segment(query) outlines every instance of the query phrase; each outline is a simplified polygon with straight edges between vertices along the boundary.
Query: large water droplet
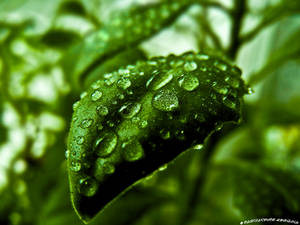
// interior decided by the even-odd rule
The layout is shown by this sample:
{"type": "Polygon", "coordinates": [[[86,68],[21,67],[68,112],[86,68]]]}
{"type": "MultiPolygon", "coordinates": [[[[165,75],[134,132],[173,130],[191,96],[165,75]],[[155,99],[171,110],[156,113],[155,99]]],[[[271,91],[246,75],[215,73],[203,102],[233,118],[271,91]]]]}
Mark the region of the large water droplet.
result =
{"type": "Polygon", "coordinates": [[[85,140],[86,139],[82,136],[78,136],[76,139],[76,143],[79,145],[83,144],[85,140]]]}
{"type": "Polygon", "coordinates": [[[131,118],[137,114],[140,110],[141,108],[141,104],[139,103],[128,103],[124,105],[119,109],[119,111],[122,116],[122,117],[127,118],[131,118]]]}
{"type": "Polygon", "coordinates": [[[115,170],[115,168],[113,164],[106,159],[100,158],[98,158],[95,163],[95,169],[94,173],[95,177],[99,180],[101,180],[103,177],[104,176],[108,174],[113,174],[115,170]]]}
{"type": "Polygon", "coordinates": [[[80,179],[79,184],[79,193],[80,193],[88,197],[94,196],[96,194],[98,187],[98,183],[93,179],[89,177],[87,178],[80,179]]]}
{"type": "Polygon", "coordinates": [[[178,108],[179,106],[178,98],[175,92],[170,90],[161,90],[155,94],[152,100],[152,103],[153,107],[161,111],[172,111],[178,108]]]}
{"type": "Polygon", "coordinates": [[[102,92],[98,90],[95,90],[91,95],[91,99],[92,101],[96,101],[100,99],[102,95],[102,92]]]}
{"type": "Polygon", "coordinates": [[[74,172],[79,172],[81,168],[81,163],[80,162],[72,161],[71,164],[70,169],[74,172]]]}
{"type": "Polygon", "coordinates": [[[143,149],[141,145],[138,140],[133,139],[135,140],[131,140],[122,144],[123,151],[122,151],[124,159],[127,161],[132,162],[140,159],[143,157],[144,153],[143,149]]]}
{"type": "Polygon", "coordinates": [[[178,82],[179,82],[179,86],[188,91],[192,91],[196,89],[199,85],[199,81],[197,77],[189,75],[185,75],[184,77],[180,78],[178,82]]]}
{"type": "Polygon", "coordinates": [[[173,78],[173,71],[168,71],[170,72],[159,74],[157,74],[153,77],[155,78],[151,81],[150,88],[153,90],[157,90],[163,87],[169,83],[173,78]]]}
{"type": "Polygon", "coordinates": [[[117,85],[118,87],[123,89],[125,90],[131,86],[131,82],[129,78],[123,77],[124,78],[120,78],[117,83],[117,85]]]}
{"type": "Polygon", "coordinates": [[[107,132],[109,133],[106,133],[101,137],[96,140],[94,146],[95,151],[98,156],[102,157],[106,157],[110,155],[113,152],[117,145],[118,139],[116,134],[112,132],[107,132]]]}
{"type": "Polygon", "coordinates": [[[97,109],[97,113],[101,116],[105,116],[108,115],[109,112],[107,107],[102,105],[98,106],[97,105],[96,111],[97,109]]]}
{"type": "Polygon", "coordinates": [[[81,126],[83,128],[89,128],[93,123],[93,119],[84,119],[81,123],[80,127],[81,126]]]}
{"type": "Polygon", "coordinates": [[[192,61],[189,61],[185,63],[184,66],[184,70],[188,72],[195,71],[197,68],[198,67],[196,62],[192,61]]]}

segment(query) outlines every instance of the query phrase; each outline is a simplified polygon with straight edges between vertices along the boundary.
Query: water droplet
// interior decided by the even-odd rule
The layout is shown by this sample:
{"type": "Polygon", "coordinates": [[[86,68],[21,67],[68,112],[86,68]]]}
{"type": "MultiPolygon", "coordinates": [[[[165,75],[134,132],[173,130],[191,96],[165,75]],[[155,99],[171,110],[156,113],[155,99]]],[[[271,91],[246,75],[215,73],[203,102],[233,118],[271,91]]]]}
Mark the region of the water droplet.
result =
{"type": "Polygon", "coordinates": [[[210,57],[208,55],[204,54],[198,54],[196,55],[197,59],[202,60],[208,60],[210,57]]]}
{"type": "Polygon", "coordinates": [[[231,87],[235,88],[239,88],[240,84],[239,80],[234,77],[229,77],[229,76],[225,78],[225,82],[227,82],[231,87]]]}
{"type": "Polygon", "coordinates": [[[187,75],[179,79],[179,86],[188,91],[192,91],[196,89],[199,85],[199,81],[197,77],[193,76],[189,76],[187,75]]]}
{"type": "Polygon", "coordinates": [[[98,106],[97,105],[96,111],[97,109],[97,113],[101,116],[105,116],[108,115],[109,112],[107,107],[102,105],[98,106]]]}
{"type": "Polygon", "coordinates": [[[203,66],[201,66],[200,69],[201,71],[206,72],[207,71],[207,67],[203,66]]]}
{"type": "Polygon", "coordinates": [[[70,154],[70,152],[71,151],[67,150],[65,152],[65,158],[68,159],[70,154]]]}
{"type": "Polygon", "coordinates": [[[99,80],[95,82],[90,86],[94,89],[97,89],[101,87],[101,81],[99,80]]]}
{"type": "Polygon", "coordinates": [[[72,106],[74,111],[77,109],[80,103],[81,102],[77,101],[72,105],[74,106],[72,106]]]}
{"type": "Polygon", "coordinates": [[[139,74],[140,76],[144,76],[144,72],[140,72],[139,74]]]}
{"type": "Polygon", "coordinates": [[[151,83],[151,89],[153,90],[157,90],[163,87],[169,83],[173,78],[173,71],[171,70],[166,73],[161,74],[157,74],[154,78],[151,83]]]}
{"type": "Polygon", "coordinates": [[[123,77],[119,79],[117,83],[117,85],[118,87],[123,89],[124,90],[125,90],[131,86],[131,82],[129,78],[123,77]]]}
{"type": "Polygon", "coordinates": [[[124,105],[119,109],[119,111],[123,118],[131,118],[137,114],[140,110],[141,108],[141,104],[139,103],[128,103],[124,105]]]}
{"type": "Polygon", "coordinates": [[[139,117],[133,117],[132,120],[132,122],[136,124],[137,123],[141,120],[140,119],[139,117]]]}
{"type": "Polygon", "coordinates": [[[167,129],[163,129],[161,130],[160,131],[160,137],[165,140],[169,139],[171,136],[170,131],[166,130],[167,129]]]}
{"type": "Polygon", "coordinates": [[[217,68],[223,71],[226,71],[227,69],[227,65],[223,63],[221,63],[217,61],[213,64],[217,67],[217,68]]]}
{"type": "Polygon", "coordinates": [[[87,92],[82,92],[80,95],[81,100],[82,99],[86,96],[87,96],[87,92]]]}
{"type": "Polygon", "coordinates": [[[170,62],[170,66],[173,68],[177,68],[183,65],[184,63],[184,61],[182,60],[174,60],[170,62]]]}
{"type": "Polygon", "coordinates": [[[93,123],[93,119],[84,119],[81,124],[81,127],[84,128],[89,128],[93,123]]]}
{"type": "Polygon", "coordinates": [[[197,144],[193,146],[192,149],[196,150],[200,150],[203,149],[203,145],[201,144],[197,144]]]}
{"type": "Polygon", "coordinates": [[[74,161],[72,161],[71,164],[70,169],[74,172],[79,172],[81,168],[81,163],[74,161]]]}
{"type": "Polygon", "coordinates": [[[122,144],[123,152],[123,156],[126,161],[132,162],[140,159],[143,157],[144,153],[143,149],[141,145],[138,141],[134,139],[134,140],[129,141],[122,144]]]}
{"type": "Polygon", "coordinates": [[[179,130],[181,131],[177,131],[176,130],[175,135],[179,140],[184,140],[185,138],[184,130],[179,130]]]}
{"type": "Polygon", "coordinates": [[[112,132],[107,132],[109,133],[105,133],[102,137],[98,138],[95,142],[94,147],[95,150],[97,155],[101,157],[106,157],[110,155],[113,152],[117,145],[118,139],[116,134],[112,132]]]}
{"type": "Polygon", "coordinates": [[[144,120],[140,122],[140,127],[142,128],[146,128],[148,124],[149,123],[145,120],[144,120]]]}
{"type": "Polygon", "coordinates": [[[102,92],[98,90],[96,90],[92,93],[91,98],[91,100],[94,101],[96,101],[100,99],[102,95],[102,92]]]}
{"type": "Polygon", "coordinates": [[[106,175],[113,174],[115,172],[115,168],[113,164],[111,163],[106,159],[98,158],[96,161],[95,171],[94,174],[96,178],[100,180],[106,175]]]}
{"type": "Polygon", "coordinates": [[[254,92],[254,90],[250,87],[248,87],[247,92],[249,94],[253,94],[254,92]]]}
{"type": "Polygon", "coordinates": [[[230,99],[225,96],[224,98],[223,96],[223,101],[224,105],[225,105],[230,108],[233,109],[237,108],[236,107],[236,103],[230,99]]]}
{"type": "Polygon", "coordinates": [[[184,66],[184,70],[188,72],[195,71],[197,68],[198,67],[196,62],[192,61],[189,61],[185,63],[184,66]]]}
{"type": "Polygon", "coordinates": [[[224,95],[228,93],[228,89],[223,85],[216,82],[213,82],[212,87],[213,85],[213,88],[217,93],[222,94],[224,95]]]}
{"type": "Polygon", "coordinates": [[[93,179],[89,177],[87,178],[80,179],[79,184],[79,193],[80,193],[88,197],[91,197],[95,195],[97,191],[98,187],[98,183],[93,179]]]}
{"type": "Polygon", "coordinates": [[[153,77],[150,77],[148,81],[146,83],[146,87],[147,89],[150,85],[155,76],[151,76],[153,77]]]}
{"type": "Polygon", "coordinates": [[[177,96],[175,92],[170,90],[161,90],[155,94],[152,100],[152,103],[153,107],[161,111],[173,111],[179,107],[178,97],[177,96]]]}
{"type": "Polygon", "coordinates": [[[152,60],[148,61],[147,60],[147,65],[152,66],[157,66],[158,64],[156,61],[152,60]]]}
{"type": "Polygon", "coordinates": [[[82,136],[78,136],[76,139],[76,143],[79,145],[83,144],[85,140],[86,139],[82,136]]]}
{"type": "Polygon", "coordinates": [[[161,168],[160,166],[158,170],[161,171],[163,171],[167,169],[168,165],[166,164],[162,165],[161,168]]]}
{"type": "Polygon", "coordinates": [[[122,100],[126,97],[122,94],[119,94],[118,97],[121,101],[122,100]]]}

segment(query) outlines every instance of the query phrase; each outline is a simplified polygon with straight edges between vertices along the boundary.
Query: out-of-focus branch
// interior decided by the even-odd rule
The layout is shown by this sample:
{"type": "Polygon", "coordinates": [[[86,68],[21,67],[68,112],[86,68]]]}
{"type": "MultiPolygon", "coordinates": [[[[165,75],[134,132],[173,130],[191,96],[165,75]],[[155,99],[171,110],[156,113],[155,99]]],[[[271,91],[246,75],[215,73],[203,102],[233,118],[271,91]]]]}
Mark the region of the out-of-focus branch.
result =
{"type": "Polygon", "coordinates": [[[234,60],[235,59],[239,48],[241,43],[240,36],[241,29],[243,22],[243,20],[247,10],[247,0],[234,0],[234,8],[231,13],[232,24],[231,33],[231,39],[227,54],[229,57],[230,58],[234,60]]]}

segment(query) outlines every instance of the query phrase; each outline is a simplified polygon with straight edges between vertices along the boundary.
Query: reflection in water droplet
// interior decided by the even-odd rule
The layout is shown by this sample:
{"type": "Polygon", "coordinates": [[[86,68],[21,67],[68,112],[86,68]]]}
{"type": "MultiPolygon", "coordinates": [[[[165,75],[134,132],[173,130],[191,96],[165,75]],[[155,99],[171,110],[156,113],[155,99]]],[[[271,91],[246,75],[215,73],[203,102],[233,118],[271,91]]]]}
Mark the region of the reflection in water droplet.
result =
{"type": "Polygon", "coordinates": [[[79,172],[81,168],[81,164],[78,162],[72,161],[71,164],[70,169],[74,172],[79,172]]]}
{"type": "Polygon", "coordinates": [[[197,68],[197,63],[193,61],[189,61],[185,63],[184,66],[184,70],[188,72],[195,71],[197,68]]]}
{"type": "Polygon", "coordinates": [[[178,98],[175,92],[170,90],[161,90],[155,94],[152,100],[152,103],[153,107],[161,111],[172,111],[178,108],[179,106],[178,98]]]}
{"type": "Polygon", "coordinates": [[[87,178],[80,179],[79,184],[79,193],[80,193],[88,197],[94,196],[97,191],[98,187],[98,183],[93,179],[89,177],[87,178]]]}
{"type": "Polygon", "coordinates": [[[116,134],[112,132],[107,132],[109,133],[106,133],[101,137],[96,140],[94,144],[94,149],[97,155],[101,157],[106,157],[110,155],[113,152],[117,145],[118,139],[116,134]]]}
{"type": "Polygon", "coordinates": [[[98,115],[103,116],[109,115],[108,114],[109,112],[107,107],[102,105],[98,106],[97,106],[96,110],[98,114],[98,115]]]}
{"type": "Polygon", "coordinates": [[[132,162],[140,159],[143,157],[144,153],[143,149],[141,145],[138,141],[134,139],[134,140],[129,141],[122,144],[123,151],[122,151],[124,159],[127,161],[132,162]]]}
{"type": "Polygon", "coordinates": [[[139,103],[128,103],[124,105],[119,109],[119,111],[123,118],[131,118],[137,114],[140,110],[141,108],[141,104],[139,103]]]}
{"type": "Polygon", "coordinates": [[[81,127],[84,128],[89,128],[93,123],[93,119],[84,119],[81,124],[81,127]]]}
{"type": "Polygon", "coordinates": [[[96,101],[100,99],[102,95],[102,92],[98,90],[96,90],[92,93],[91,98],[91,100],[94,101],[96,101]]]}
{"type": "Polygon", "coordinates": [[[78,136],[76,139],[76,143],[79,145],[83,144],[85,140],[83,136],[78,136]]]}
{"type": "Polygon", "coordinates": [[[117,85],[118,87],[123,89],[124,90],[125,90],[131,86],[131,82],[129,78],[124,77],[122,78],[121,78],[118,80],[117,85]]]}
{"type": "Polygon", "coordinates": [[[188,91],[192,91],[196,89],[199,85],[199,81],[197,77],[193,76],[191,76],[185,75],[184,77],[180,78],[178,82],[179,82],[179,86],[188,91]]]}

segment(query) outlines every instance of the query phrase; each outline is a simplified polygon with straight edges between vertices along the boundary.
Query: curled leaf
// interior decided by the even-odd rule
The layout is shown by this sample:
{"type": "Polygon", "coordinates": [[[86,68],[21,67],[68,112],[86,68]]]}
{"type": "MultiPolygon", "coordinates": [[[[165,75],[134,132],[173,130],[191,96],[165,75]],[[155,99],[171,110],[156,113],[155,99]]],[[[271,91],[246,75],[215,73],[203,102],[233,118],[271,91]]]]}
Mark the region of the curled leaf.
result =
{"type": "Polygon", "coordinates": [[[246,91],[245,86],[240,76],[240,70],[217,57],[204,54],[187,53],[180,56],[171,55],[167,57],[159,57],[144,61],[140,61],[135,65],[130,65],[113,73],[103,74],[102,78],[92,84],[86,91],[81,94],[81,100],[74,104],[74,111],[68,141],[68,149],[67,153],[71,194],[73,204],[75,209],[82,220],[87,222],[121,193],[136,182],[171,161],[181,153],[194,146],[199,146],[209,134],[220,127],[224,122],[233,121],[237,122],[240,117],[241,98],[246,91]]]}

